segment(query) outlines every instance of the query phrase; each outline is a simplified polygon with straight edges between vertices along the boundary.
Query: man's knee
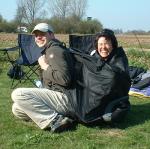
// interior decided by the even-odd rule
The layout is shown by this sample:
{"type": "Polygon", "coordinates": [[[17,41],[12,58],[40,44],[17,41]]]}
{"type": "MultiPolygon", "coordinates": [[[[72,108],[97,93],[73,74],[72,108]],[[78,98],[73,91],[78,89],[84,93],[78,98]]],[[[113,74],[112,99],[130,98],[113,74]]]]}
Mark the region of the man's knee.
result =
{"type": "Polygon", "coordinates": [[[32,97],[32,90],[31,90],[27,88],[18,88],[12,91],[14,92],[11,93],[11,97],[14,102],[18,103],[19,101],[19,104],[21,100],[25,100],[29,98],[30,97],[32,97]]]}
{"type": "Polygon", "coordinates": [[[14,102],[15,102],[15,100],[19,97],[17,96],[21,96],[21,90],[23,89],[20,88],[18,88],[12,91],[14,92],[11,93],[11,97],[14,102]]]}
{"type": "Polygon", "coordinates": [[[17,118],[27,121],[31,120],[30,119],[27,114],[22,111],[24,110],[20,110],[22,109],[15,103],[13,103],[12,108],[12,112],[17,118]]]}

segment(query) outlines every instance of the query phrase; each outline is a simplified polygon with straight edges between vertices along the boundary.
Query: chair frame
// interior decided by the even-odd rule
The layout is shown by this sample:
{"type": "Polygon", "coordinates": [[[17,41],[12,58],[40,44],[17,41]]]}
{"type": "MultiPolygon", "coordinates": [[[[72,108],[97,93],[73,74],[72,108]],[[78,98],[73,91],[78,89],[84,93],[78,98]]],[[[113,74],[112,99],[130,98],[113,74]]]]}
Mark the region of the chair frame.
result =
{"type": "MultiPolygon", "coordinates": [[[[31,62],[31,64],[29,60],[28,64],[22,64],[24,63],[20,64],[18,62],[19,58],[23,57],[22,56],[22,54],[26,54],[24,53],[24,49],[22,49],[20,41],[22,35],[23,36],[24,36],[24,34],[19,34],[18,35],[18,45],[14,47],[2,49],[0,50],[4,52],[5,55],[6,53],[9,62],[11,63],[12,67],[13,67],[17,64],[18,66],[19,64],[21,68],[24,68],[25,66],[25,69],[22,70],[25,70],[26,69],[26,71],[23,77],[22,77],[17,80],[16,81],[15,77],[12,78],[11,85],[11,89],[12,89],[16,88],[19,84],[23,84],[27,81],[29,80],[34,86],[36,86],[35,82],[32,78],[31,80],[31,77],[34,73],[36,77],[36,79],[39,78],[39,74],[37,72],[40,68],[40,67],[37,62],[38,59],[35,60],[35,62],[31,62]],[[17,58],[14,60],[13,61],[10,55],[10,52],[13,52],[16,51],[18,52],[18,58],[17,58]]],[[[26,36],[28,36],[29,35],[30,37],[30,34],[25,34],[25,37],[26,36]]]]}

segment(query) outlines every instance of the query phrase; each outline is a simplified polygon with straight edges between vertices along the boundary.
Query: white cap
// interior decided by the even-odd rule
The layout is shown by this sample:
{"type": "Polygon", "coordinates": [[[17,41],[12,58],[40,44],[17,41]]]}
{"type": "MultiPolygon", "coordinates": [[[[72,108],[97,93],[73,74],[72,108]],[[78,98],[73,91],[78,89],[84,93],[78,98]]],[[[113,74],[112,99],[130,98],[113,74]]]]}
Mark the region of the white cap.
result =
{"type": "Polygon", "coordinates": [[[45,32],[49,32],[47,31],[53,32],[53,30],[51,26],[46,23],[41,23],[37,24],[34,28],[32,32],[33,33],[38,30],[38,31],[45,32]]]}

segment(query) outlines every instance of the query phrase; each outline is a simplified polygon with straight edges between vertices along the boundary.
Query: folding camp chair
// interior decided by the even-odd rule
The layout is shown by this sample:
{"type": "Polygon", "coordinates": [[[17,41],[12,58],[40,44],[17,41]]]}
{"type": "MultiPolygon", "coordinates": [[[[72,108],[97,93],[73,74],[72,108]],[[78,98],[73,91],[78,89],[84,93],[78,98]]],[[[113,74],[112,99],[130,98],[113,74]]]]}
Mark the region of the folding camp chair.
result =
{"type": "Polygon", "coordinates": [[[90,34],[86,35],[78,35],[70,34],[69,37],[69,46],[70,48],[75,50],[78,51],[78,50],[83,52],[84,53],[90,54],[92,50],[93,51],[95,49],[94,45],[94,41],[95,35],[90,34]]]}
{"type": "Polygon", "coordinates": [[[27,34],[18,34],[18,45],[15,47],[10,48],[6,48],[2,51],[5,51],[7,55],[8,59],[11,64],[12,65],[10,71],[9,69],[8,74],[12,79],[11,88],[14,88],[21,83],[25,83],[28,80],[33,84],[35,85],[34,79],[38,77],[39,77],[38,71],[39,67],[38,63],[37,62],[38,59],[41,55],[41,51],[42,53],[43,49],[38,47],[35,42],[34,39],[33,35],[27,34]],[[16,50],[18,53],[18,57],[14,60],[12,60],[11,56],[11,52],[15,52],[16,50]],[[34,75],[34,78],[33,77],[34,75]]]}

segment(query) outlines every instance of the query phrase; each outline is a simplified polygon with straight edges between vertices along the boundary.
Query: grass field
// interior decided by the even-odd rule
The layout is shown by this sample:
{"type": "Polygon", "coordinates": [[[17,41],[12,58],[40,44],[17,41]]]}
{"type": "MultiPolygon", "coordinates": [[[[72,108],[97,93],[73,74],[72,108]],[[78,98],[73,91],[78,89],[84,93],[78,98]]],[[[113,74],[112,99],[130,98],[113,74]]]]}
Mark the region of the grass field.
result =
{"type": "MultiPolygon", "coordinates": [[[[110,125],[108,124],[101,124],[98,126],[89,127],[78,124],[74,130],[66,132],[59,134],[53,134],[48,131],[43,131],[38,128],[35,124],[31,122],[27,123],[19,120],[15,118],[12,114],[11,109],[12,103],[10,95],[12,91],[10,87],[11,80],[6,75],[9,65],[4,55],[0,52],[0,108],[0,149],[150,149],[150,144],[149,140],[150,136],[150,98],[144,98],[130,97],[131,106],[131,110],[125,120],[119,124],[110,125]]],[[[145,52],[146,58],[142,55],[143,52],[136,51],[130,50],[132,51],[127,52],[128,57],[131,64],[145,67],[150,68],[149,64],[150,60],[149,52],[145,52]]],[[[15,40],[17,36],[13,34],[0,34],[0,48],[5,47],[13,46],[16,44],[15,40]]],[[[132,49],[136,49],[138,44],[133,37],[129,37],[119,36],[118,39],[120,44],[123,43],[126,48],[132,49]]],[[[143,35],[140,39],[144,49],[148,49],[150,41],[150,36],[145,37],[143,35]]],[[[57,35],[58,38],[64,41],[68,42],[68,35],[57,35]]],[[[24,85],[27,86],[31,84],[27,83],[24,85]]]]}
{"type": "MultiPolygon", "coordinates": [[[[116,35],[118,41],[120,46],[123,46],[125,48],[134,48],[141,49],[140,45],[138,44],[140,43],[143,49],[149,49],[150,51],[150,35],[135,35],[137,36],[133,35],[116,35]]],[[[0,48],[7,47],[11,47],[16,45],[17,44],[16,40],[17,38],[17,34],[7,34],[3,33],[3,35],[1,32],[0,37],[0,48]]],[[[69,36],[68,35],[58,34],[56,34],[56,37],[67,44],[68,46],[69,42],[68,40],[69,36]]]]}

